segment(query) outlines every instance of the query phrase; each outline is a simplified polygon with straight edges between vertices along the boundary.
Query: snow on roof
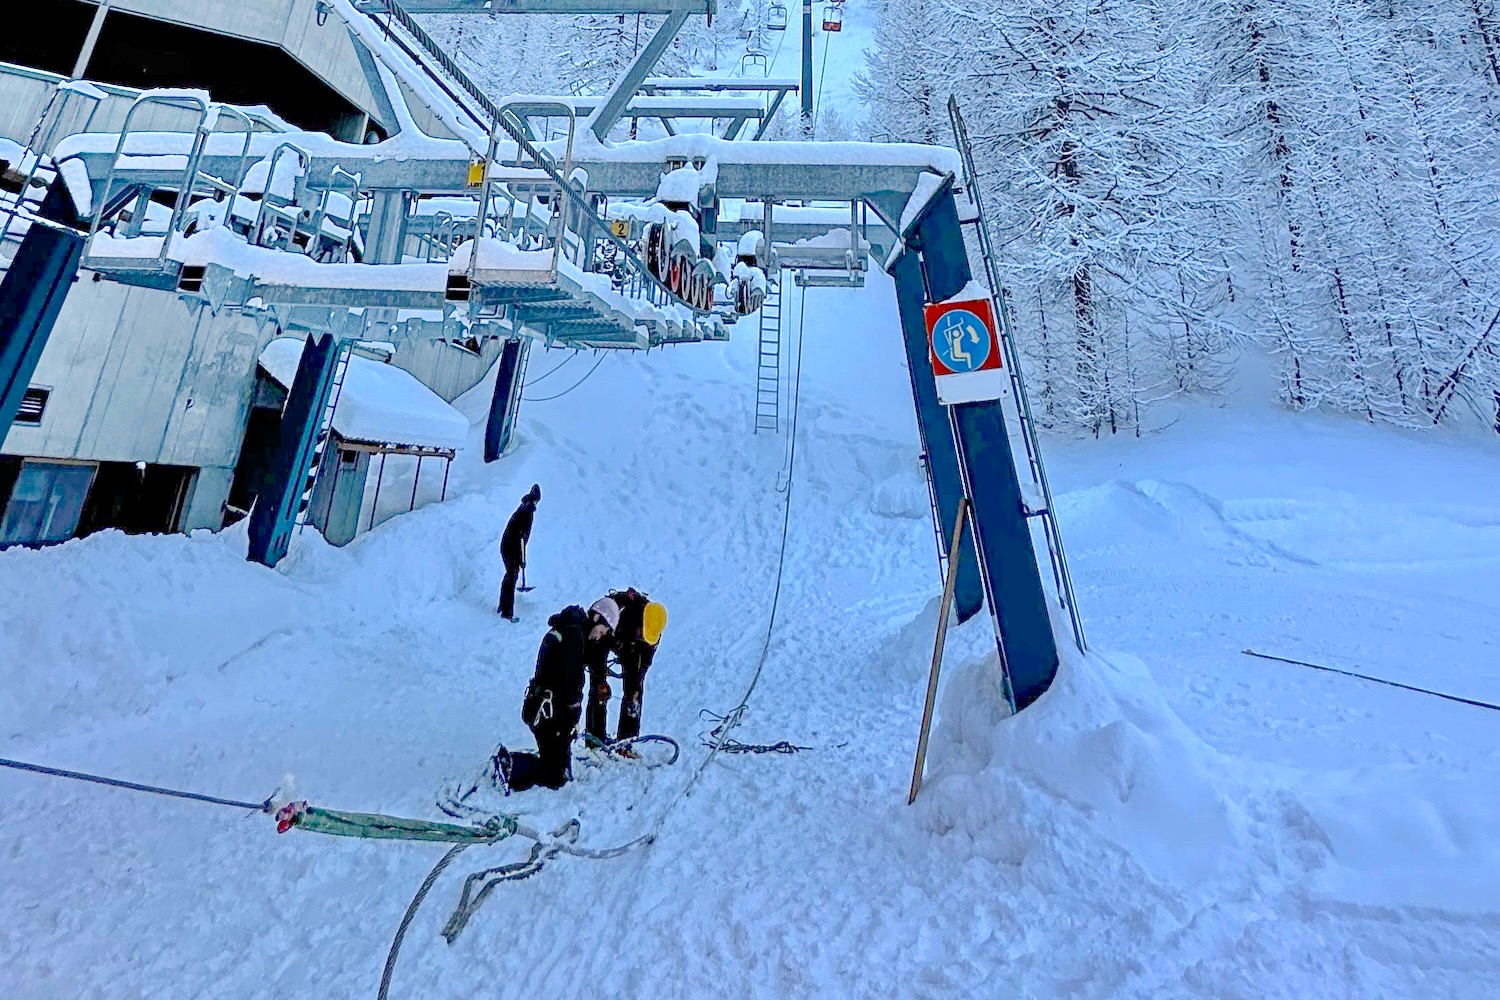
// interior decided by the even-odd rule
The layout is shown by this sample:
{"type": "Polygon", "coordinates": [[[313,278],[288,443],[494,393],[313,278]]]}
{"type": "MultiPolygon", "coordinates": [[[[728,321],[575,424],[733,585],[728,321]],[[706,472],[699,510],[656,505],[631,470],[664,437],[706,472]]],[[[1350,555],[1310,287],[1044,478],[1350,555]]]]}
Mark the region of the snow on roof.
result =
{"type": "Polygon", "coordinates": [[[941,189],[946,178],[935,173],[925,173],[918,178],[917,184],[904,209],[899,223],[897,236],[904,237],[911,226],[941,189]]]}
{"type": "Polygon", "coordinates": [[[945,303],[978,300],[991,300],[993,296],[989,287],[976,279],[971,278],[967,284],[956,293],[942,301],[945,303]]]}
{"type": "Polygon", "coordinates": [[[76,93],[90,97],[96,100],[103,100],[109,95],[93,83],[82,80],[67,80],[59,85],[57,89],[60,91],[76,93]]]}
{"type": "MultiPolygon", "coordinates": [[[[445,287],[449,267],[442,263],[413,263],[370,265],[358,263],[321,263],[303,254],[250,245],[222,226],[186,237],[174,234],[171,256],[185,264],[196,265],[218,264],[229,268],[240,276],[257,278],[261,283],[316,288],[363,288],[372,290],[437,291],[445,287]]],[[[102,233],[95,236],[91,253],[102,256],[132,256],[131,246],[146,238],[118,239],[102,233]]],[[[153,249],[147,243],[143,251],[149,256],[159,251],[159,241],[153,249]]]]}
{"type": "MultiPolygon", "coordinates": [[[[409,373],[399,367],[351,355],[339,396],[333,423],[335,431],[347,441],[425,447],[458,451],[463,447],[470,428],[465,417],[409,373]]],[[[295,377],[305,341],[290,336],[273,340],[260,355],[259,364],[274,381],[289,389],[295,377]]]]}

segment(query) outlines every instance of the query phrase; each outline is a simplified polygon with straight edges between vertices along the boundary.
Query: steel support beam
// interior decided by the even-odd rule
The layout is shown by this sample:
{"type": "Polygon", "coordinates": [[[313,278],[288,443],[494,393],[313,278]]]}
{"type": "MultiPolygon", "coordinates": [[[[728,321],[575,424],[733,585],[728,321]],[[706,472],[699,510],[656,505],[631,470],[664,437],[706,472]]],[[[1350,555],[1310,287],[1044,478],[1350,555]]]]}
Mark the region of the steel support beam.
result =
{"type": "Polygon", "coordinates": [[[71,74],[72,79],[77,80],[84,79],[109,9],[111,0],[101,0],[95,12],[71,74]]]}
{"type": "MultiPolygon", "coordinates": [[[[1044,585],[1001,400],[957,404],[947,407],[964,490],[972,503],[974,535],[985,596],[989,605],[1008,696],[1017,710],[1024,709],[1044,693],[1057,673],[1058,657],[1044,585]]],[[[920,250],[927,301],[938,302],[954,296],[969,283],[971,272],[951,183],[932,201],[914,226],[914,241],[920,250]]]]}
{"type": "MultiPolygon", "coordinates": [[[[908,251],[896,260],[890,272],[895,280],[898,308],[923,451],[924,463],[938,521],[935,527],[942,547],[946,549],[950,527],[956,520],[959,502],[964,493],[955,444],[945,409],[938,401],[929,355],[928,339],[923,312],[925,290],[920,262],[916,253],[908,251]]],[[[969,620],[983,608],[985,594],[971,532],[962,535],[959,553],[942,552],[946,558],[959,560],[954,602],[960,623],[969,620]]]]}
{"type": "Polygon", "coordinates": [[[77,275],[85,238],[74,226],[78,223],[70,200],[61,183],[54,180],[36,215],[55,224],[33,221],[0,283],[0,445],[8,434],[70,288],[77,275]]]}
{"type": "Polygon", "coordinates": [[[518,338],[505,341],[498,364],[496,382],[486,425],[484,448],[484,462],[497,461],[509,446],[517,418],[523,382],[523,376],[531,341],[527,338],[518,338]]]}
{"type": "Polygon", "coordinates": [[[802,125],[805,138],[811,139],[813,131],[814,96],[813,87],[813,55],[812,48],[813,4],[812,0],[803,0],[802,21],[801,83],[802,125]]]}
{"type": "MultiPolygon", "coordinates": [[[[786,200],[846,202],[861,198],[896,219],[923,172],[956,173],[961,167],[952,150],[897,144],[868,147],[870,155],[861,162],[859,143],[743,143],[694,134],[617,146],[606,159],[576,154],[574,164],[589,173],[589,191],[611,197],[651,197],[656,191],[666,160],[714,157],[719,161],[718,198],[760,198],[769,190],[786,200]]],[[[305,183],[314,188],[330,186],[336,167],[359,174],[366,190],[403,189],[428,195],[476,193],[468,184],[469,150],[462,143],[433,141],[430,152],[405,152],[396,157],[381,145],[359,146],[321,141],[314,145],[305,183]]],[[[193,134],[156,136],[162,154],[119,165],[112,191],[141,186],[170,190],[179,184],[193,134]]],[[[58,158],[78,158],[91,178],[92,205],[104,204],[104,182],[114,158],[115,136],[90,132],[67,138],[58,158]]],[[[202,172],[221,178],[240,170],[242,135],[225,134],[211,137],[200,164],[202,172]]],[[[276,132],[252,135],[250,157],[266,156],[287,137],[276,132]]]]}
{"type": "Polygon", "coordinates": [[[608,94],[603,105],[593,116],[589,126],[601,143],[616,123],[620,120],[627,106],[689,16],[686,10],[676,9],[669,14],[608,94]]]}
{"type": "Polygon", "coordinates": [[[412,192],[408,190],[383,189],[372,191],[372,205],[365,242],[365,260],[371,264],[389,264],[401,262],[405,236],[405,225],[412,199],[412,192]]]}
{"type": "Polygon", "coordinates": [[[296,375],[283,411],[278,446],[268,482],[254,502],[248,523],[249,543],[247,559],[273,568],[288,553],[292,532],[329,398],[341,342],[331,334],[309,336],[304,346],[296,375]]]}

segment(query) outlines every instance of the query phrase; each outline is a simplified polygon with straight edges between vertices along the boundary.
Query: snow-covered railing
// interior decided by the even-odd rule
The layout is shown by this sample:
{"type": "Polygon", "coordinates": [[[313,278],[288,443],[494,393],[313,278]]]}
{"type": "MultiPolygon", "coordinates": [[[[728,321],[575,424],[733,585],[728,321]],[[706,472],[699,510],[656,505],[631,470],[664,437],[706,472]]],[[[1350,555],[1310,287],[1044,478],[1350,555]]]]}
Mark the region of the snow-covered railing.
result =
{"type": "Polygon", "coordinates": [[[354,7],[378,23],[381,15],[385,17],[383,27],[388,40],[396,41],[391,23],[399,24],[422,51],[423,55],[408,51],[420,67],[427,71],[435,83],[447,89],[447,82],[455,84],[482,110],[487,119],[474,114],[473,109],[464,106],[462,97],[450,93],[461,107],[475,118],[476,123],[486,131],[500,117],[501,109],[458,65],[415,19],[394,0],[353,0],[354,7]],[[442,81],[428,63],[429,58],[450,80],[442,81]]]}
{"type": "MultiPolygon", "coordinates": [[[[523,119],[507,105],[497,119],[500,128],[517,146],[516,163],[525,169],[538,171],[547,179],[543,182],[555,200],[549,236],[553,274],[560,270],[564,261],[581,272],[604,275],[612,271],[610,279],[619,300],[636,300],[655,309],[677,307],[684,311],[695,325],[704,320],[712,321],[713,313],[689,305],[652,274],[633,247],[611,231],[572,173],[572,126],[561,166],[547,149],[529,139],[523,119]]],[[[510,217],[490,217],[487,197],[485,201],[485,229],[511,236],[510,217]]],[[[465,261],[472,281],[481,254],[471,254],[465,261]]],[[[574,121],[570,107],[558,103],[557,115],[574,121]]],[[[486,174],[506,167],[490,162],[486,174]]],[[[525,238],[525,216],[517,236],[525,238]]],[[[498,133],[492,138],[491,149],[498,147],[498,133]]]]}

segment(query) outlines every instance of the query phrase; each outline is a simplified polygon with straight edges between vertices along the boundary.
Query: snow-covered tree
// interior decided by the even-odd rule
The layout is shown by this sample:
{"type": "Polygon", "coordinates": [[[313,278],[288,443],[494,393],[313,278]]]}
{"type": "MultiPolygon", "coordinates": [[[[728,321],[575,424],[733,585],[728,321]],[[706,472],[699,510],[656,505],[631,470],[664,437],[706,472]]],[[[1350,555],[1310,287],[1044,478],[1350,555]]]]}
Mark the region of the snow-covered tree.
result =
{"type": "Polygon", "coordinates": [[[967,34],[966,107],[990,218],[1029,353],[1038,360],[1045,416],[1099,434],[1135,426],[1142,406],[1172,393],[1212,387],[1221,380],[1232,342],[1220,311],[1227,290],[1221,228],[1212,224],[1220,193],[1221,145],[1204,116],[1195,55],[1181,8],[1132,0],[1067,0],[1063,4],[1021,0],[990,0],[957,15],[967,34]]]}

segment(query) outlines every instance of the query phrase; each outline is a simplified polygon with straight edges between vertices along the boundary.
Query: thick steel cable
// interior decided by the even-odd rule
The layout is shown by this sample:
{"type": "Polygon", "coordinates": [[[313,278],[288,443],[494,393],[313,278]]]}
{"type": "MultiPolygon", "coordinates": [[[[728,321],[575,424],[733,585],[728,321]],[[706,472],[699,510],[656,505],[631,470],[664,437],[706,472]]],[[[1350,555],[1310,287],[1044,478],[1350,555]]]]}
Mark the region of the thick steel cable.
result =
{"type": "Polygon", "coordinates": [[[458,844],[447,850],[424,880],[409,904],[394,936],[385,964],[377,995],[377,1000],[387,1000],[390,985],[401,944],[412,921],[422,902],[441,874],[469,845],[465,844],[458,844]]]}
{"type": "Polygon", "coordinates": [[[272,798],[257,803],[231,799],[134,782],[81,772],[49,767],[15,760],[0,758],[0,766],[22,771],[60,777],[129,790],[220,805],[253,811],[268,811],[272,798]]]}

